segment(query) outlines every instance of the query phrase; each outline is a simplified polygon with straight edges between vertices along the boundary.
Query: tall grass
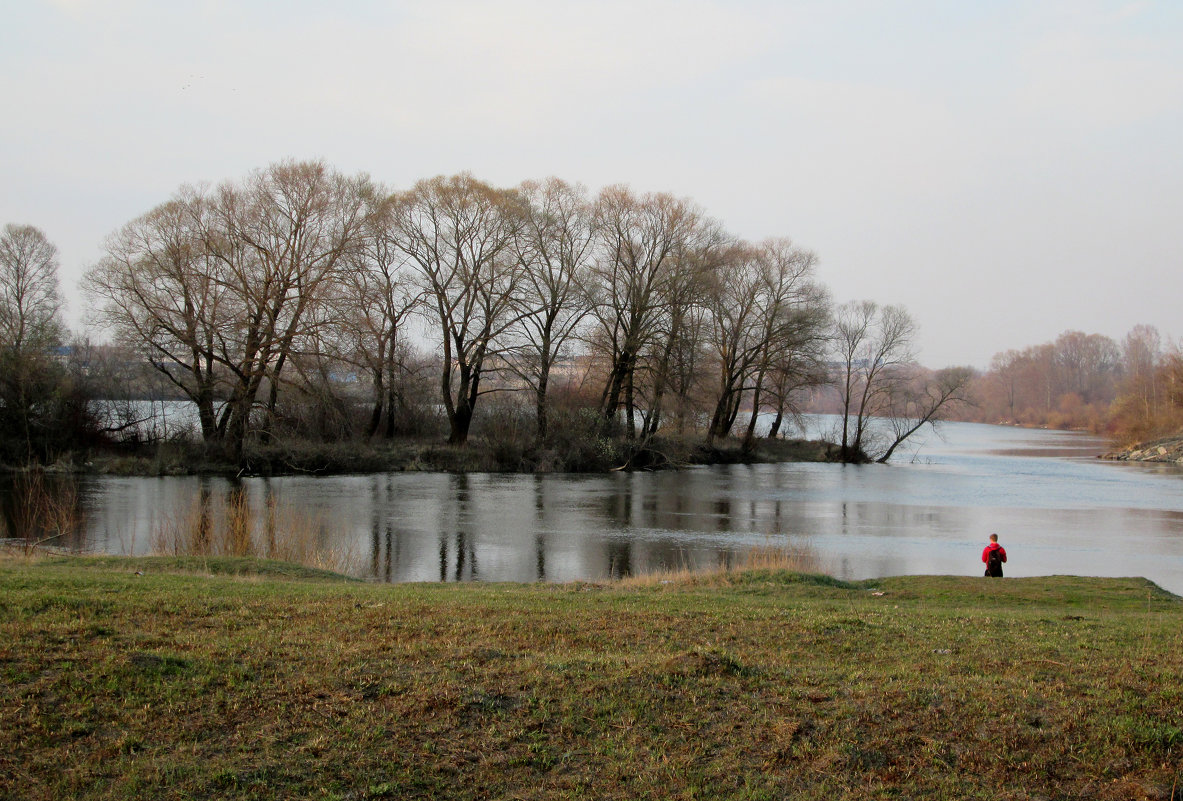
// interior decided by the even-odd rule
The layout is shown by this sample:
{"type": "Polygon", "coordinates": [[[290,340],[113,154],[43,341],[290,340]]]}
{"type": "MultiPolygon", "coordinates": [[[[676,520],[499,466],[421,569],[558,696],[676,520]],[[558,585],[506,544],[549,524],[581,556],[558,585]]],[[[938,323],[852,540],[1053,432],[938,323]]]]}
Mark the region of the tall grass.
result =
{"type": "Polygon", "coordinates": [[[283,506],[275,496],[267,496],[261,515],[256,515],[245,492],[232,491],[225,496],[214,497],[211,493],[203,492],[182,512],[166,518],[152,530],[150,537],[150,548],[154,555],[185,556],[245,556],[289,562],[309,567],[354,575],[359,572],[360,561],[353,548],[341,541],[319,515],[311,517],[283,506]]]}

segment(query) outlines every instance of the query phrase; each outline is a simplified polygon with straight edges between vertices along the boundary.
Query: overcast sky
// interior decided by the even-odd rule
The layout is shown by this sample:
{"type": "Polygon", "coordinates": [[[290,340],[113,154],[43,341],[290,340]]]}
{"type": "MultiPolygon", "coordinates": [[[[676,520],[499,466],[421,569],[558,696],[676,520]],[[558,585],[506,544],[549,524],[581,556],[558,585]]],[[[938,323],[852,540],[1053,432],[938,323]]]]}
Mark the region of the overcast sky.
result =
{"type": "Polygon", "coordinates": [[[613,182],[690,197],[741,237],[788,236],[820,256],[820,277],[838,300],[867,299],[907,306],[920,325],[920,360],[933,367],[964,363],[984,368],[996,352],[1050,341],[1066,329],[1121,337],[1145,322],[1178,339],[1183,330],[1183,3],[1070,0],[713,2],[686,0],[454,2],[63,0],[4,0],[0,37],[0,221],[34,224],[58,245],[72,321],[82,317],[76,279],[99,257],[104,237],[189,183],[241,178],[254,169],[285,158],[321,158],[345,172],[366,172],[396,190],[433,175],[468,171],[499,186],[554,175],[598,189],[613,182]]]}

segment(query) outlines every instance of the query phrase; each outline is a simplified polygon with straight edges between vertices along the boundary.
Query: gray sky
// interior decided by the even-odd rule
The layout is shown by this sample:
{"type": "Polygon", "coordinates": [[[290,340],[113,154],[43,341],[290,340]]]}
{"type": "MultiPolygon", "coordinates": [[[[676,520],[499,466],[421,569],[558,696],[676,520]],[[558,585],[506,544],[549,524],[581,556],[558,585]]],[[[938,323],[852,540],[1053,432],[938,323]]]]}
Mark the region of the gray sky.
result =
{"type": "Polygon", "coordinates": [[[552,174],[596,188],[615,183],[691,197],[734,232],[749,239],[786,235],[820,255],[820,276],[839,301],[864,298],[906,305],[920,325],[920,358],[928,366],[986,365],[995,352],[1046,342],[1070,328],[1120,338],[1136,323],[1154,324],[1166,336],[1183,337],[1183,3],[1070,0],[711,2],[707,0],[445,2],[313,2],[302,0],[0,0],[0,90],[6,108],[0,128],[0,221],[36,224],[59,246],[72,320],[82,315],[76,280],[99,256],[103,237],[171,195],[181,184],[232,179],[283,158],[322,158],[346,172],[364,171],[395,190],[432,175],[467,171],[501,186],[552,174]]]}

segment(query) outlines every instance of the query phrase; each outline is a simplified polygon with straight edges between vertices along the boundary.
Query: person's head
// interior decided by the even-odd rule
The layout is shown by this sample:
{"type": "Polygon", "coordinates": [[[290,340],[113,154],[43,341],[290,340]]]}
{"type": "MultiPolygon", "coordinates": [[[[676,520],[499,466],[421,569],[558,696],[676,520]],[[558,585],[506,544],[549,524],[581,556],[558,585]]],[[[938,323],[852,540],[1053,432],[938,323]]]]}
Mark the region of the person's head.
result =
{"type": "Polygon", "coordinates": [[[998,541],[998,535],[995,533],[991,533],[989,537],[990,541],[993,543],[997,543],[998,541]]]}

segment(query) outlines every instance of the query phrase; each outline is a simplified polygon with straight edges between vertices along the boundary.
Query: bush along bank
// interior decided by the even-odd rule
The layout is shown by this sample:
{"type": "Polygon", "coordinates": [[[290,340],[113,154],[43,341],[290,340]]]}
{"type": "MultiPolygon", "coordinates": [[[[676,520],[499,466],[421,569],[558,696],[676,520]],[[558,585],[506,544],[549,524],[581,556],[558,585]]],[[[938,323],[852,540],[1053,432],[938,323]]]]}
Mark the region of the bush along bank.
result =
{"type": "Polygon", "coordinates": [[[197,444],[166,443],[129,453],[105,453],[61,462],[59,472],[93,472],[112,475],[237,475],[338,474],[411,471],[449,472],[592,473],[619,470],[660,470],[698,465],[795,461],[837,461],[838,451],[831,443],[810,440],[760,439],[747,446],[739,440],[724,440],[706,446],[701,439],[669,437],[638,442],[601,438],[543,444],[474,440],[463,446],[448,445],[437,440],[407,440],[337,443],[301,442],[248,446],[240,463],[227,461],[214,451],[197,444]]]}

